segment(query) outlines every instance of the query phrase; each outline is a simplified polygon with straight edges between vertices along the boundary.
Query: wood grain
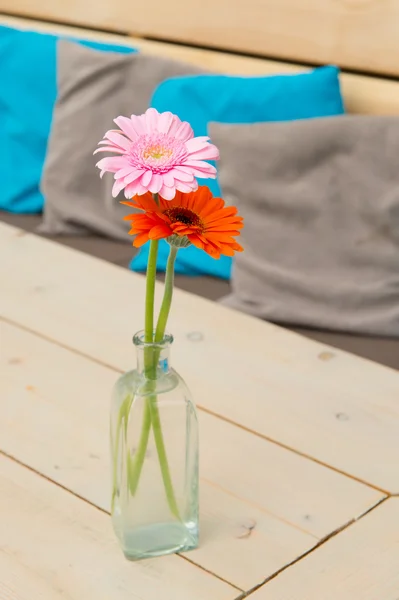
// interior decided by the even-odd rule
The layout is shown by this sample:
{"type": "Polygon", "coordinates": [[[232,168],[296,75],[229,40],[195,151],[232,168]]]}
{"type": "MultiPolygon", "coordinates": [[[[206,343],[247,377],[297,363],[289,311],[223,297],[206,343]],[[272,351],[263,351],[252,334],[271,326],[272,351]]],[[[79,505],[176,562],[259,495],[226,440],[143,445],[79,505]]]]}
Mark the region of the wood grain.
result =
{"type": "Polygon", "coordinates": [[[229,600],[237,597],[237,590],[177,556],[170,556],[143,562],[130,563],[124,559],[115,541],[108,516],[95,508],[5,457],[0,455],[0,512],[2,516],[0,524],[0,597],[5,600],[57,600],[63,598],[77,599],[114,600],[184,600],[190,599],[205,600],[229,600]]]}
{"type": "Polygon", "coordinates": [[[349,528],[330,540],[317,550],[284,572],[251,595],[251,600],[397,600],[399,588],[399,498],[391,498],[349,528]]]}
{"type": "MultiPolygon", "coordinates": [[[[206,50],[168,43],[156,42],[138,38],[98,32],[59,25],[32,21],[0,15],[0,23],[19,28],[67,35],[136,47],[146,53],[170,58],[190,63],[211,71],[242,75],[261,75],[299,72],[308,68],[299,65],[276,61],[224,53],[219,51],[206,50]]],[[[391,115],[399,114],[399,85],[397,81],[347,73],[342,73],[340,78],[347,111],[351,113],[391,115]]]]}
{"type": "MultiPolygon", "coordinates": [[[[249,589],[314,546],[319,539],[364,512],[382,498],[382,494],[201,411],[200,416],[201,448],[201,547],[188,555],[191,560],[242,589],[249,589]]],[[[108,419],[110,391],[118,373],[14,326],[1,322],[0,336],[4,346],[1,363],[0,449],[105,510],[109,510],[108,419]]]]}
{"type": "Polygon", "coordinates": [[[306,61],[319,64],[332,63],[348,68],[395,75],[399,74],[399,67],[396,59],[399,49],[399,0],[384,2],[373,0],[309,0],[300,4],[294,0],[249,0],[232,4],[229,0],[220,0],[216,3],[208,0],[198,3],[170,0],[167,5],[159,0],[149,3],[142,3],[139,10],[132,10],[129,0],[98,0],[94,11],[90,0],[70,0],[66,3],[43,0],[39,3],[34,0],[2,0],[1,10],[25,16],[129,33],[142,36],[152,37],[269,56],[287,60],[306,61]]]}
{"type": "MultiPolygon", "coordinates": [[[[280,328],[176,289],[170,325],[176,340],[172,350],[173,362],[189,383],[198,405],[238,424],[392,493],[399,493],[399,471],[396,464],[399,451],[399,372],[309,340],[280,328]]],[[[7,318],[118,369],[130,369],[134,360],[131,339],[132,332],[141,329],[145,280],[140,276],[110,264],[31,235],[24,235],[6,225],[0,225],[0,253],[11,258],[0,263],[0,283],[2,312],[7,318]]],[[[160,283],[157,288],[158,302],[162,287],[160,283]]]]}

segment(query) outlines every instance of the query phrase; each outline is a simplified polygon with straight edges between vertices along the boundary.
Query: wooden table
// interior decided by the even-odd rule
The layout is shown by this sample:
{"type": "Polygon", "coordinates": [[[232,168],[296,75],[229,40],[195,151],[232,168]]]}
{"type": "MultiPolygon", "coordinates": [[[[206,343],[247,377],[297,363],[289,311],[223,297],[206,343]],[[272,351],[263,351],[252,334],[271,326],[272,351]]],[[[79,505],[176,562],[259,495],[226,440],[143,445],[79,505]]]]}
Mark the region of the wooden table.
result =
{"type": "Polygon", "coordinates": [[[176,291],[170,329],[175,334],[172,361],[192,390],[199,408],[201,435],[201,545],[197,551],[135,563],[125,561],[114,539],[109,516],[108,412],[111,386],[120,372],[135,364],[131,335],[143,325],[144,277],[5,225],[0,225],[1,351],[0,458],[0,600],[90,600],[235,600],[249,594],[252,600],[399,600],[399,409],[399,373],[307,339],[181,291],[176,291]]]}

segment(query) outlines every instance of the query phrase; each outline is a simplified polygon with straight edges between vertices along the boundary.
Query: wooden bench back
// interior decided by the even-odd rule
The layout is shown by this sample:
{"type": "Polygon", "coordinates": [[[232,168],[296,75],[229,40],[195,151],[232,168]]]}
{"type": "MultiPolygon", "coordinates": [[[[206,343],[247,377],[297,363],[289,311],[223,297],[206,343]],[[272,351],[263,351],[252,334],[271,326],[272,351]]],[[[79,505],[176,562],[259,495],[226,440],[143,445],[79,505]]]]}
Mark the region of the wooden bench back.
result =
{"type": "Polygon", "coordinates": [[[343,68],[342,87],[348,112],[364,114],[399,114],[399,68],[399,0],[271,0],[202,0],[198,2],[178,0],[155,0],[139,3],[128,0],[47,0],[1,0],[1,8],[10,15],[0,17],[0,23],[42,31],[73,33],[74,29],[59,24],[64,23],[94,30],[78,30],[77,35],[133,45],[144,51],[191,62],[210,70],[245,75],[292,72],[302,70],[310,65],[334,63],[343,68]],[[354,70],[362,74],[347,71],[354,70]]]}

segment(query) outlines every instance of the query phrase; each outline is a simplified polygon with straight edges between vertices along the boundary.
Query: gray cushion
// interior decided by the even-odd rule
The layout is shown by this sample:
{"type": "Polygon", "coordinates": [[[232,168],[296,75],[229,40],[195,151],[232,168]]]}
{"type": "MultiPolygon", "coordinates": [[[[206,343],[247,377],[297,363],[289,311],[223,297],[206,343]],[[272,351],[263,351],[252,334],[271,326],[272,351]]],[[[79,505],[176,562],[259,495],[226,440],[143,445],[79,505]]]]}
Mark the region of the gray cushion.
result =
{"type": "Polygon", "coordinates": [[[103,155],[93,156],[93,152],[107,130],[117,128],[112,119],[120,115],[142,114],[148,108],[151,96],[157,85],[169,77],[198,73],[202,71],[194,66],[144,54],[121,54],[100,52],[75,43],[62,40],[58,42],[57,61],[58,95],[53,117],[52,127],[41,185],[45,197],[44,220],[39,232],[54,235],[75,235],[91,232],[126,242],[129,224],[123,221],[123,216],[128,212],[126,207],[122,207],[111,195],[113,175],[107,173],[101,181],[95,165],[103,155]]]}
{"type": "Polygon", "coordinates": [[[246,250],[236,257],[232,277],[233,293],[223,301],[227,305],[276,322],[334,330],[385,336],[399,336],[399,119],[394,117],[346,116],[295,122],[246,125],[211,125],[211,136],[221,153],[219,178],[224,196],[228,203],[236,204],[246,221],[240,240],[246,250]]]}

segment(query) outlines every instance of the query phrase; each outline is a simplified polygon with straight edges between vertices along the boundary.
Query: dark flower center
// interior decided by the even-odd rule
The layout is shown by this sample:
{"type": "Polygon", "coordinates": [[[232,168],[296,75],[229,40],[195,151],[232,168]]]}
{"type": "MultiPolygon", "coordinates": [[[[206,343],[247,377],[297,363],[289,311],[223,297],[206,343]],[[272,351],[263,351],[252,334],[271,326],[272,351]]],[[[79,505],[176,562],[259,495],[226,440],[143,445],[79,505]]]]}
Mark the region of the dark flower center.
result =
{"type": "Polygon", "coordinates": [[[170,219],[171,223],[181,222],[185,225],[190,226],[197,226],[201,228],[202,222],[199,216],[195,213],[189,209],[181,207],[174,207],[166,210],[164,214],[170,219]]]}

